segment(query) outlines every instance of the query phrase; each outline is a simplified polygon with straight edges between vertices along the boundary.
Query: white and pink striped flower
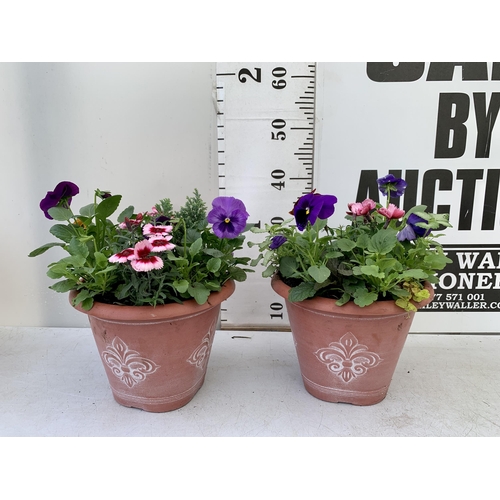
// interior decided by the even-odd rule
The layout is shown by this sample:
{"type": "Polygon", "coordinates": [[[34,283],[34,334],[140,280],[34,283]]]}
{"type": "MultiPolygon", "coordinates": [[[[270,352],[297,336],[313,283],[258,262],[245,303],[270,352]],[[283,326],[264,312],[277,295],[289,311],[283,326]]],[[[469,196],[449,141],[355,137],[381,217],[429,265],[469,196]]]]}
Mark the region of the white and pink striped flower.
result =
{"type": "Polygon", "coordinates": [[[128,248],[120,252],[109,257],[109,262],[114,263],[124,263],[135,258],[134,255],[134,248],[128,248]]]}
{"type": "Polygon", "coordinates": [[[144,240],[135,244],[134,251],[134,257],[130,260],[132,268],[137,271],[142,272],[149,271],[155,269],[161,269],[164,264],[162,259],[155,255],[150,255],[154,250],[153,246],[148,240],[144,240]]]}
{"type": "Polygon", "coordinates": [[[143,228],[143,235],[148,236],[164,236],[169,235],[173,228],[173,226],[156,225],[156,226],[150,223],[147,223],[143,228]]]}
{"type": "Polygon", "coordinates": [[[176,245],[170,242],[173,236],[155,236],[148,239],[153,248],[153,252],[161,252],[174,249],[176,245]]]}

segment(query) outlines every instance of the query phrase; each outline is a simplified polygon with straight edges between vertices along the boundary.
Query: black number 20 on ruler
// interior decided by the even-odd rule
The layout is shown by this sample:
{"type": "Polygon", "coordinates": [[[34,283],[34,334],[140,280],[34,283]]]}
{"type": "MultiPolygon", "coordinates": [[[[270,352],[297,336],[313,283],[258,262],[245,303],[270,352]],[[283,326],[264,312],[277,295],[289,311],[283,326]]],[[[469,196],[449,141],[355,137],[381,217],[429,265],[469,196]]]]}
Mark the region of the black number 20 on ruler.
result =
{"type": "MultiPolygon", "coordinates": [[[[267,63],[217,63],[216,87],[219,184],[220,194],[242,199],[250,214],[251,222],[259,226],[280,222],[287,218],[297,198],[311,191],[313,186],[316,76],[316,63],[267,63]]],[[[237,284],[237,291],[223,306],[221,317],[223,329],[261,328],[266,329],[288,329],[289,325],[284,303],[271,289],[270,279],[261,277],[263,268],[257,267],[255,273],[250,274],[246,282],[237,284]]],[[[258,251],[254,248],[245,249],[245,254],[256,258],[258,251]]],[[[248,238],[258,242],[258,235],[250,233],[248,238]]]]}

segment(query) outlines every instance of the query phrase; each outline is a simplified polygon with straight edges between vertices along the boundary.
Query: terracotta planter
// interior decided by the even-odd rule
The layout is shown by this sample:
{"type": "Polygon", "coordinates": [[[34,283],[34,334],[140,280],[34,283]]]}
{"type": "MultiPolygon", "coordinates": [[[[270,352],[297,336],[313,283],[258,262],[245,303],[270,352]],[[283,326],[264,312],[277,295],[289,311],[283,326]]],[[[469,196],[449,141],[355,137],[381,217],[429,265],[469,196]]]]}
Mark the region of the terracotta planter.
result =
{"type": "MultiPolygon", "coordinates": [[[[95,341],[115,399],[120,405],[138,408],[152,412],[164,412],[174,410],[186,405],[203,385],[221,303],[235,291],[234,281],[228,281],[221,290],[211,294],[206,304],[199,305],[193,299],[180,304],[172,304],[157,306],[122,306],[98,303],[89,311],[76,307],[80,311],[88,315],[95,341]]],[[[76,294],[73,290],[70,294],[70,302],[76,294]]]]}
{"type": "MultiPolygon", "coordinates": [[[[407,312],[396,306],[393,301],[381,301],[361,309],[352,302],[339,307],[333,299],[317,297],[300,302],[291,303],[287,299],[290,288],[275,275],[272,280],[272,288],[285,299],[296,350],[303,380],[306,390],[315,397],[324,401],[348,403],[359,405],[372,405],[384,400],[413,320],[415,312],[407,312]]],[[[431,295],[427,300],[415,305],[419,309],[432,301],[434,290],[430,284],[425,284],[431,295]]]]}

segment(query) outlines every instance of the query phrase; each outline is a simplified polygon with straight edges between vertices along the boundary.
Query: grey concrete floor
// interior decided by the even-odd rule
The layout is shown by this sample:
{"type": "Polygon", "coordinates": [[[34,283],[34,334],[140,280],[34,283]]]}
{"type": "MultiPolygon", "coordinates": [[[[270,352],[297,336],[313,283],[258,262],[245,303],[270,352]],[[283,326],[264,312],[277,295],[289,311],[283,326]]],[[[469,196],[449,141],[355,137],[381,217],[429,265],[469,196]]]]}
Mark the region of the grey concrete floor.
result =
{"type": "Polygon", "coordinates": [[[120,406],[113,398],[90,329],[26,328],[0,327],[0,437],[76,436],[210,437],[327,437],[340,436],[373,437],[467,437],[500,437],[500,335],[452,335],[410,334],[400,359],[387,398],[377,405],[365,407],[323,402],[306,393],[302,381],[290,332],[234,331],[217,331],[214,342],[205,384],[187,406],[172,412],[156,414],[120,406]]]}

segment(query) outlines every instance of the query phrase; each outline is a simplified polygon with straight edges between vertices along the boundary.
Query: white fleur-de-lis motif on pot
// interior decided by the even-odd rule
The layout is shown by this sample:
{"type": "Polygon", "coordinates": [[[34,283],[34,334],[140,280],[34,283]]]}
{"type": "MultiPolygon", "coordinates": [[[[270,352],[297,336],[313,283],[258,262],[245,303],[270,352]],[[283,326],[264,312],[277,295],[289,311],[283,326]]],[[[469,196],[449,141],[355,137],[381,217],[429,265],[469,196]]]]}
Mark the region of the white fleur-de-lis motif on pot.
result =
{"type": "Polygon", "coordinates": [[[315,352],[315,354],[319,360],[327,365],[328,369],[341,378],[344,382],[348,383],[357,377],[364,375],[368,369],[376,366],[382,361],[378,354],[369,351],[367,346],[360,344],[355,336],[350,331],[342,336],[339,342],[331,342],[327,348],[322,348],[315,352]]]}
{"type": "Polygon", "coordinates": [[[190,363],[203,370],[205,362],[208,363],[209,356],[211,347],[210,343],[210,339],[212,332],[212,326],[204,337],[201,343],[195,350],[187,360],[190,363]]]}
{"type": "Polygon", "coordinates": [[[153,361],[143,357],[136,351],[129,348],[119,337],[115,337],[110,345],[102,353],[102,357],[104,361],[109,367],[112,373],[130,388],[146,379],[146,376],[156,371],[159,367],[153,361]]]}

